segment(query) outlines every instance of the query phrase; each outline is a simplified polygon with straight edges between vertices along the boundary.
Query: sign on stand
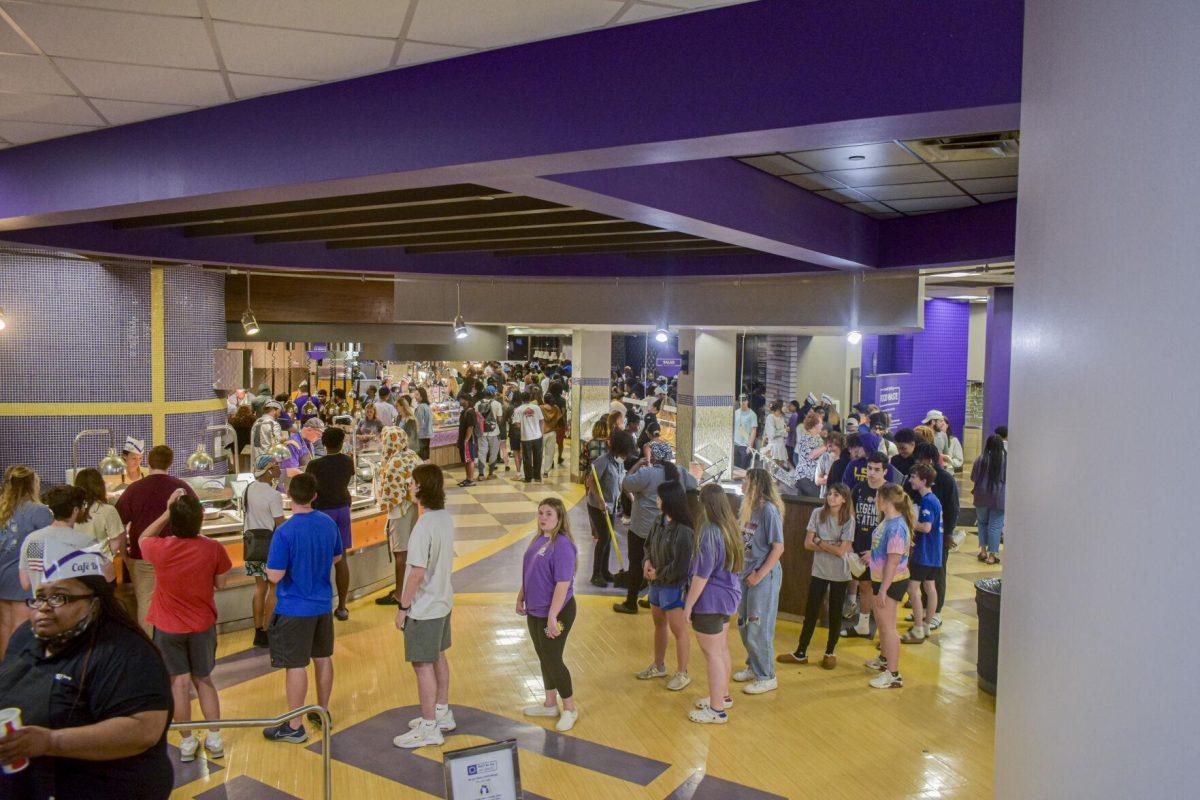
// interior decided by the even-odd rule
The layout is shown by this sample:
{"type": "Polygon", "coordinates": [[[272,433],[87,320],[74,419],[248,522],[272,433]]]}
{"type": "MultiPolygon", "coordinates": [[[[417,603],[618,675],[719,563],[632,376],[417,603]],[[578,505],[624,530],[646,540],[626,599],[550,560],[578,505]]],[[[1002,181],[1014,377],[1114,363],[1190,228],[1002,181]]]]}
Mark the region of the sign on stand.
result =
{"type": "Polygon", "coordinates": [[[447,800],[520,800],[523,796],[520,785],[518,753],[517,742],[514,738],[505,741],[445,752],[443,758],[447,800]]]}

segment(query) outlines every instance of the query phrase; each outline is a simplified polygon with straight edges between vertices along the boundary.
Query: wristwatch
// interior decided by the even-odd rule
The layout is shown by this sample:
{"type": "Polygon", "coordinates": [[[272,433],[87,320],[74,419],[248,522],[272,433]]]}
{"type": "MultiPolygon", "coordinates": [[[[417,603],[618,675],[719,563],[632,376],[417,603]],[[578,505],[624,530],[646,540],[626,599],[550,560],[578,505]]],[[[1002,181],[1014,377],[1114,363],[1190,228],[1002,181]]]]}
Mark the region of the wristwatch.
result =
{"type": "Polygon", "coordinates": [[[411,609],[411,605],[407,606],[399,605],[399,609],[407,613],[411,609]]]}

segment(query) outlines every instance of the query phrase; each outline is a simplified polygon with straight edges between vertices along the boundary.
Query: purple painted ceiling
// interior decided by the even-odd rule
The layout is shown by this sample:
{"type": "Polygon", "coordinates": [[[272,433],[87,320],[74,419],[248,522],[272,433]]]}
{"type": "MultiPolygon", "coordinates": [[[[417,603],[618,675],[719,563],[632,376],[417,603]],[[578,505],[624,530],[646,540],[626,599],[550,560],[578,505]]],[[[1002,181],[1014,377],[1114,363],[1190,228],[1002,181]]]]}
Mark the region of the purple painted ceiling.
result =
{"type": "Polygon", "coordinates": [[[215,261],[330,268],[486,274],[704,274],[953,263],[1012,254],[1012,203],[878,223],[738,164],[731,156],[1018,127],[1023,4],[1015,0],[978,0],[967,9],[954,0],[860,0],[838,3],[764,1],[524,45],[0,151],[0,230],[4,238],[105,252],[215,261]],[[135,215],[453,183],[476,182],[760,250],[763,256],[556,256],[498,259],[488,255],[412,256],[398,249],[335,253],[315,244],[254,245],[247,237],[201,242],[162,231],[115,231],[99,221],[135,215]]]}

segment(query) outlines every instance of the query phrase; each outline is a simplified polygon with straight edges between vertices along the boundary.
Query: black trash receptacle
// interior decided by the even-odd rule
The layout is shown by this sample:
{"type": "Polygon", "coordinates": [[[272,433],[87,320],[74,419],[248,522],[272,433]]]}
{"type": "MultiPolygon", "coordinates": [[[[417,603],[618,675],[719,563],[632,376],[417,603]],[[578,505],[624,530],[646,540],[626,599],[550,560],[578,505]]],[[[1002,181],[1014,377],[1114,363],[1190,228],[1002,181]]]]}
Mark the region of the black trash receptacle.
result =
{"type": "Polygon", "coordinates": [[[977,665],[978,684],[984,691],[994,695],[996,691],[1001,584],[1001,579],[997,578],[980,579],[975,583],[978,624],[978,642],[977,665]]]}

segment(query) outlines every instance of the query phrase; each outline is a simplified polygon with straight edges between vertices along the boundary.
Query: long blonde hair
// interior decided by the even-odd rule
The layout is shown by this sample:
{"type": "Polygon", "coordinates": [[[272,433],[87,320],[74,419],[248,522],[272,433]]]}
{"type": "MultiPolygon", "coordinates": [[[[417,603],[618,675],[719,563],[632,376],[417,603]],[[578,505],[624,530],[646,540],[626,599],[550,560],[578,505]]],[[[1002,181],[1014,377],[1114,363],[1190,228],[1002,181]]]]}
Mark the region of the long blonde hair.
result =
{"type": "Polygon", "coordinates": [[[744,569],[744,558],[743,541],[725,491],[718,485],[709,483],[701,488],[699,494],[700,512],[695,530],[695,552],[699,554],[701,534],[706,525],[715,525],[720,530],[724,548],[724,570],[739,573],[744,569]]]}
{"type": "Polygon", "coordinates": [[[754,468],[746,471],[745,475],[746,485],[746,492],[741,505],[739,516],[740,527],[744,528],[755,512],[768,503],[775,506],[782,518],[783,512],[783,503],[772,477],[766,470],[759,468],[754,468]]]}
{"type": "MultiPolygon", "coordinates": [[[[564,503],[560,498],[551,496],[541,500],[538,505],[539,509],[544,506],[554,509],[557,517],[557,523],[554,529],[547,534],[549,539],[547,548],[552,547],[558,535],[564,535],[567,540],[573,543],[568,515],[564,503]]],[[[535,536],[539,537],[544,534],[538,526],[535,536]]],[[[575,568],[578,569],[578,549],[576,548],[575,568]]]]}
{"type": "MultiPolygon", "coordinates": [[[[894,483],[885,483],[877,492],[877,500],[886,500],[897,510],[907,524],[910,542],[913,536],[915,520],[915,511],[909,496],[902,487],[894,483]]],[[[882,508],[880,511],[882,517],[882,508]]]]}
{"type": "Polygon", "coordinates": [[[18,464],[10,467],[6,470],[4,476],[3,487],[0,491],[0,525],[8,523],[15,511],[27,500],[38,503],[40,483],[37,473],[28,466],[18,464]]]}

